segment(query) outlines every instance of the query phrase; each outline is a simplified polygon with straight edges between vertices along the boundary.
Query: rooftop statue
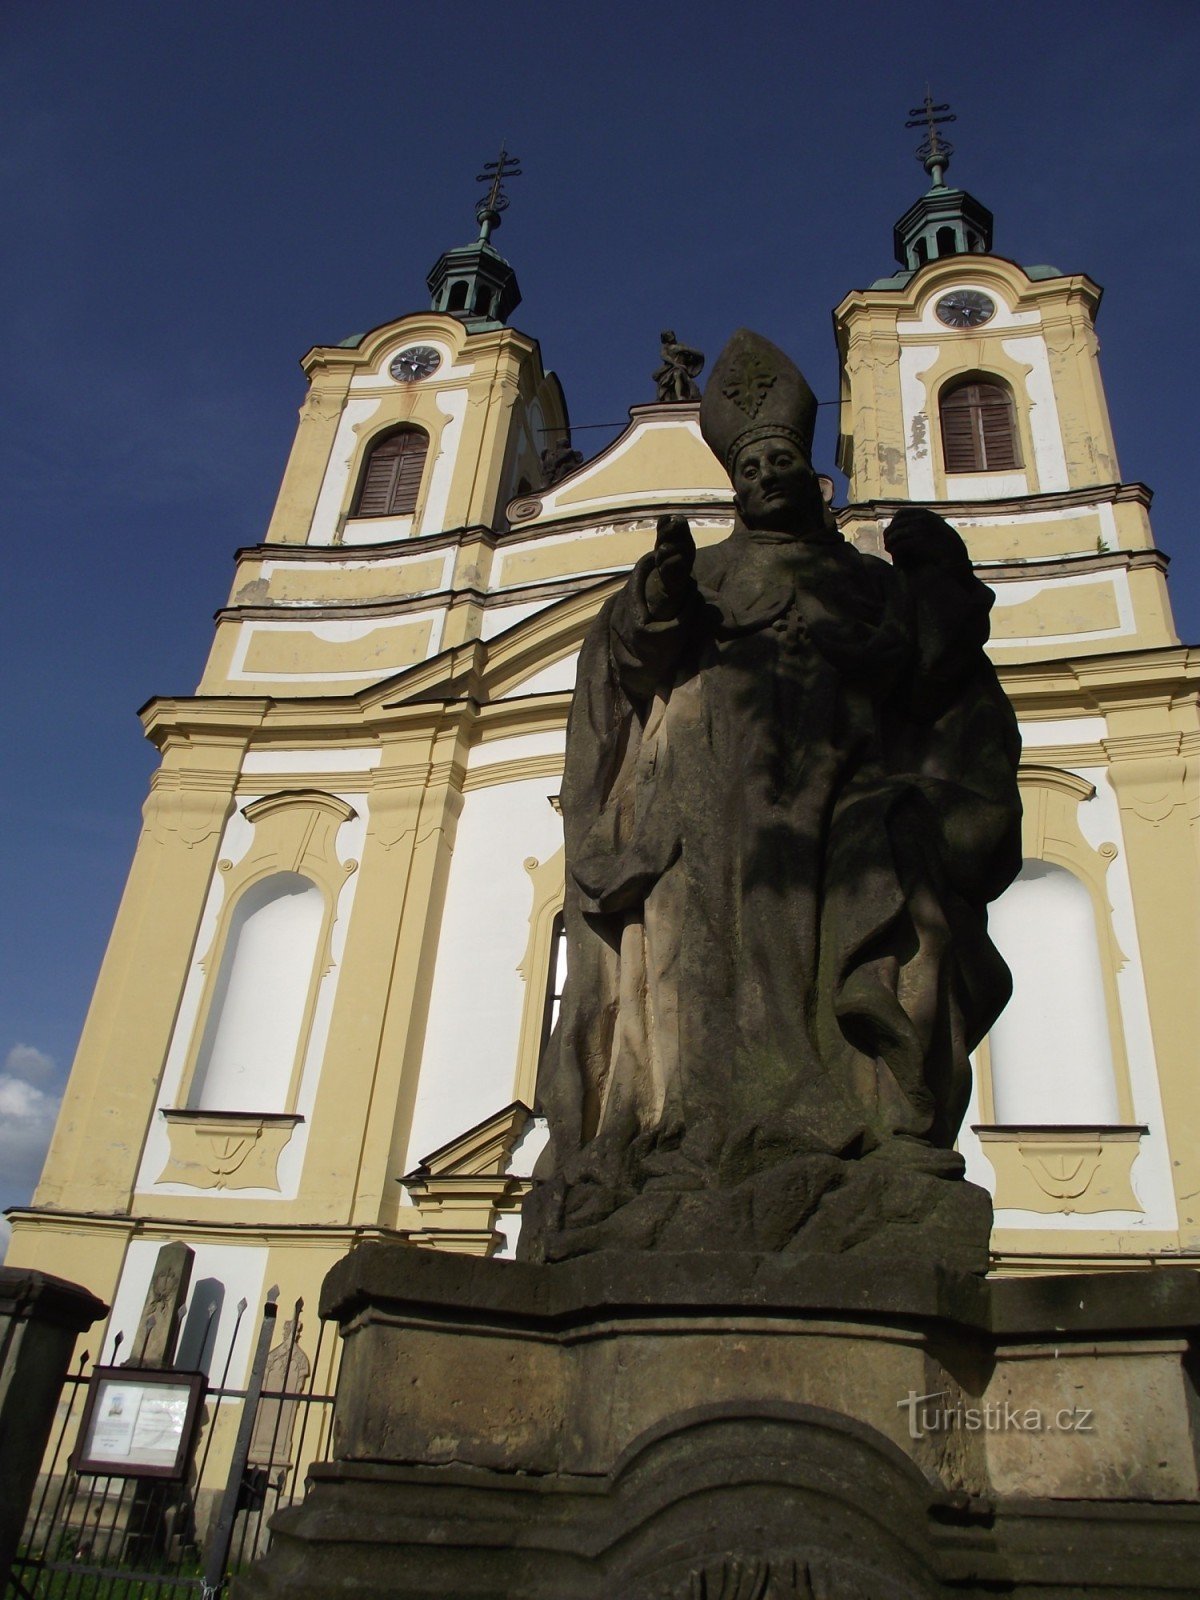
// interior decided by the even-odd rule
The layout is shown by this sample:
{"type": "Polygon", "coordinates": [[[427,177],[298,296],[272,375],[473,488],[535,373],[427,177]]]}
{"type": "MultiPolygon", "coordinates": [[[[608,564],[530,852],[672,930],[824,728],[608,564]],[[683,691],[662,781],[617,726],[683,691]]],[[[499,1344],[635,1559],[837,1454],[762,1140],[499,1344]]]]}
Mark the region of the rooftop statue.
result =
{"type": "Polygon", "coordinates": [[[690,403],[700,400],[700,390],[695,380],[704,366],[704,354],[678,342],[674,330],[664,330],[660,336],[660,364],[651,376],[656,384],[656,402],[661,403],[690,403]]]}
{"type": "Polygon", "coordinates": [[[726,346],[704,391],[700,429],[733,481],[738,519],[728,539],[697,551],[686,519],[661,518],[656,545],[598,616],[581,651],[561,796],[566,836],[568,976],[559,1021],[544,1058],[538,1096],[552,1134],[525,1210],[521,1254],[552,1261],[595,1249],[917,1256],[984,1271],[992,1213],[987,1193],[966,1181],[954,1141],[969,1098],[970,1054],[1009,998],[1010,975],[987,935],[987,910],[1021,865],[1016,720],[984,653],[991,600],[953,527],[926,509],[904,508],[884,534],[890,564],[845,542],[826,507],[810,460],[816,402],[800,371],[766,339],[743,329],[726,346]]]}

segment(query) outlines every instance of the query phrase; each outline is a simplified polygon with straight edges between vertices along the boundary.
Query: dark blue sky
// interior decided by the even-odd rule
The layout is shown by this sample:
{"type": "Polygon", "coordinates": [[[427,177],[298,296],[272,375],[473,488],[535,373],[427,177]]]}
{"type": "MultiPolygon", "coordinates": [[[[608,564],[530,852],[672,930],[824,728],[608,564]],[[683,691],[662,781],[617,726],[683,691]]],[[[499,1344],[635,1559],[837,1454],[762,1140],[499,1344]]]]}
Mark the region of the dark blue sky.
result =
{"type": "MultiPolygon", "coordinates": [[[[740,322],[759,328],[798,359],[822,399],[838,393],[830,311],[844,293],[890,270],[892,223],[926,185],[903,120],[929,84],[958,111],[952,177],[995,211],[997,253],[1088,273],[1103,285],[1102,359],[1124,477],[1154,486],[1156,537],[1173,556],[1172,587],[1181,634],[1200,639],[1200,567],[1194,530],[1198,94],[1199,7],[1191,0],[1046,0],[919,8],[864,0],[583,4],[154,0],[8,0],[0,13],[0,191],[7,248],[0,274],[7,384],[0,450],[8,572],[4,587],[6,801],[3,990],[0,999],[0,1204],[24,1197],[57,1087],[69,1063],[132,852],[152,758],[133,713],[150,695],[194,689],[238,548],[262,538],[303,394],[300,354],[425,305],[424,275],[440,251],[472,236],[475,175],[505,139],[525,168],[496,243],[516,266],[525,299],[512,321],[536,336],[564,384],[579,447],[592,454],[632,404],[651,398],[658,329],[668,325],[712,355],[740,322]]],[[[834,411],[825,409],[817,454],[831,466],[834,411]]]]}

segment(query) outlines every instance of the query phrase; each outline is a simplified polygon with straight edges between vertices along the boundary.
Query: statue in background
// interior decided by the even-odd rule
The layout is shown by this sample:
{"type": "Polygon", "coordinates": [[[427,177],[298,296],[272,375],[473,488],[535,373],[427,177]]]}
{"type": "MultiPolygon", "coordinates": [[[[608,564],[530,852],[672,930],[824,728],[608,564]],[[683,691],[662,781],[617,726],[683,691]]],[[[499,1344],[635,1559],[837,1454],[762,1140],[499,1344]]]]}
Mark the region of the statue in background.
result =
{"type": "Polygon", "coordinates": [[[984,1271],[992,1211],[985,1191],[967,1183],[953,1143],[970,1094],[969,1055],[1008,999],[1010,975],[987,935],[986,909],[1020,868],[1016,720],[984,653],[992,593],[976,579],[959,534],[928,510],[902,509],[884,536],[891,564],[845,543],[827,510],[810,460],[816,402],[799,370],[766,339],[742,329],[723,351],[703,396],[701,430],[733,481],[738,520],[727,540],[697,551],[684,518],[662,518],[656,546],[598,615],[581,652],[561,796],[566,836],[568,981],[538,1090],[552,1135],[525,1210],[521,1254],[548,1261],[595,1249],[920,1255],[984,1271]]]}
{"type": "Polygon", "coordinates": [[[656,399],[658,403],[679,403],[694,402],[700,400],[700,390],[695,380],[703,367],[705,358],[702,353],[678,342],[673,329],[661,332],[660,365],[652,375],[656,385],[656,399]]]}
{"type": "Polygon", "coordinates": [[[270,1470],[287,1469],[292,1465],[294,1424],[299,1401],[305,1393],[311,1370],[310,1360],[298,1342],[303,1327],[294,1318],[284,1322],[281,1342],[270,1350],[264,1369],[261,1398],[255,1417],[247,1460],[249,1465],[270,1470]]]}
{"type": "Polygon", "coordinates": [[[545,488],[552,487],[576,469],[583,461],[583,454],[572,447],[569,430],[558,435],[553,442],[541,451],[540,458],[545,488]]]}

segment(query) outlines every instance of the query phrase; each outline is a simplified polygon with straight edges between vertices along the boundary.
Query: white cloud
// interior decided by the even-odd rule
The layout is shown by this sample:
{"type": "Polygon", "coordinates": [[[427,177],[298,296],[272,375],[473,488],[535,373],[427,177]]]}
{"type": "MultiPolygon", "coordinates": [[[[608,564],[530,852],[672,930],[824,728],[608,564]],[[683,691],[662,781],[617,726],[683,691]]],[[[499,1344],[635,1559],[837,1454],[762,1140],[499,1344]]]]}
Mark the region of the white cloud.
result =
{"type": "Polygon", "coordinates": [[[11,1047],[0,1072],[9,1077],[22,1079],[28,1082],[46,1081],[52,1078],[56,1070],[56,1062],[51,1056],[33,1046],[17,1043],[11,1047]]]}
{"type": "MultiPolygon", "coordinates": [[[[0,1073],[0,1171],[3,1175],[3,1203],[27,1203],[38,1179],[56,1119],[61,1097],[49,1087],[56,1071],[56,1064],[49,1055],[33,1046],[18,1043],[9,1050],[0,1073]]],[[[7,1246],[7,1230],[0,1234],[0,1245],[7,1246]]]]}

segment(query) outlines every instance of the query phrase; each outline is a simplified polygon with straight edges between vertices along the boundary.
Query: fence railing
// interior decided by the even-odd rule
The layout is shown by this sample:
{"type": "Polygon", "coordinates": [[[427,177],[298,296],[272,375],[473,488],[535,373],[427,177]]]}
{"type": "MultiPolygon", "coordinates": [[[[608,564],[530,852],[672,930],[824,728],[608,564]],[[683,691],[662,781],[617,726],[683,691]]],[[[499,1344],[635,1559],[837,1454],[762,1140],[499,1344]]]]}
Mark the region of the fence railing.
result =
{"type": "Polygon", "coordinates": [[[197,1440],[184,1476],[177,1481],[79,1471],[73,1464],[93,1369],[86,1350],[64,1383],[46,1460],[31,1502],[4,1600],[215,1600],[233,1576],[268,1548],[270,1515],[303,1497],[309,1466],[329,1458],[339,1349],[336,1330],[322,1323],[311,1360],[300,1345],[302,1301],[297,1300],[281,1341],[273,1345],[278,1293],[273,1289],[264,1305],[245,1389],[229,1385],[233,1352],[246,1307],[240,1304],[219,1381],[206,1389],[197,1440]]]}

